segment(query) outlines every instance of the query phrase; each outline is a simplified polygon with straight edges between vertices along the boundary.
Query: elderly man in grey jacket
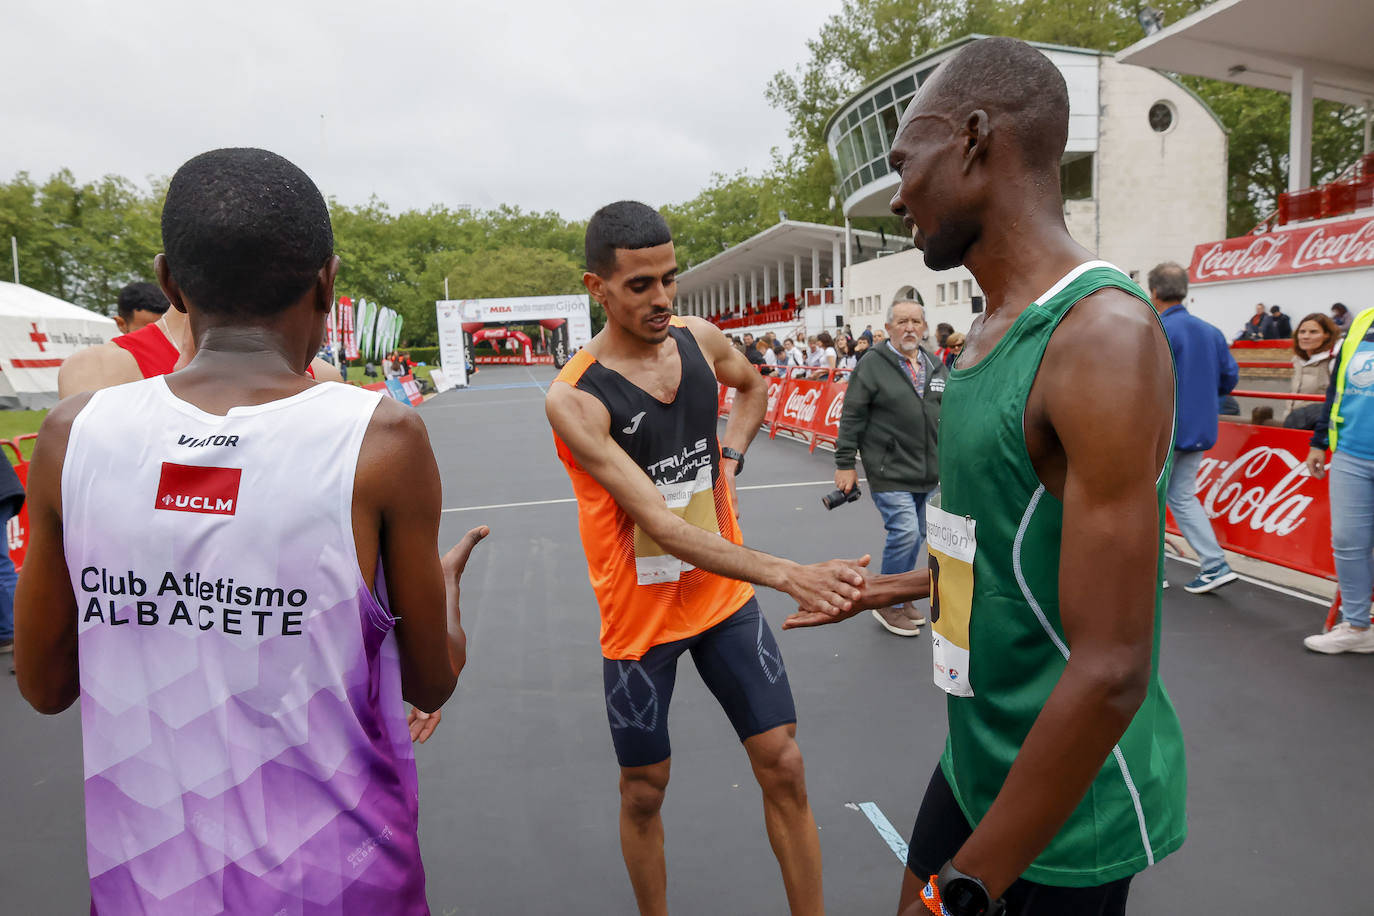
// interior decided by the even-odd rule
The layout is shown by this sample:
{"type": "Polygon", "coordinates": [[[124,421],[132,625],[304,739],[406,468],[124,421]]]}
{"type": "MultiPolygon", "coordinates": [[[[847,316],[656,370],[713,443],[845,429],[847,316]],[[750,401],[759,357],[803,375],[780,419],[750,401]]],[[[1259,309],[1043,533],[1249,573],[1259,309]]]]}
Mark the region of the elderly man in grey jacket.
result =
{"type": "MultiPolygon", "coordinates": [[[[927,495],[938,483],[937,441],[940,404],[949,370],[920,345],[927,331],[923,307],[915,301],[897,300],[889,307],[886,324],[887,340],[877,343],[853,371],[846,392],[835,454],[835,486],[847,492],[857,484],[856,453],[861,457],[872,498],[882,517],[887,534],[881,568],[883,574],[913,571],[926,534],[925,509],[927,495]]],[[[898,636],[917,636],[925,618],[912,604],[875,609],[872,614],[885,629],[898,636]]]]}

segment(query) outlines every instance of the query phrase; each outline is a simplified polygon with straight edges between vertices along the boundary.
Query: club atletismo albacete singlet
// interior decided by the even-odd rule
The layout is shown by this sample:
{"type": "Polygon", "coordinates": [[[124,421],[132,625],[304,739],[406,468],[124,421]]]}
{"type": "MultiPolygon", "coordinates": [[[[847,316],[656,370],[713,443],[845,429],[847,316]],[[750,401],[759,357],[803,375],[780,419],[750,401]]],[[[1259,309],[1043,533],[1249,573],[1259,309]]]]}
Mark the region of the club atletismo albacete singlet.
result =
{"type": "Polygon", "coordinates": [[[161,376],[96,392],[73,423],[62,479],[65,552],[77,601],[88,852],[93,912],[104,914],[284,914],[428,914],[417,837],[417,777],[403,704],[393,618],[359,575],[351,508],[357,455],[379,395],[340,384],[321,384],[284,399],[213,415],[175,397],[161,376]]]}
{"type": "MultiPolygon", "coordinates": [[[[667,553],[624,512],[608,492],[577,463],[565,444],[555,435],[557,452],[569,474],[578,503],[580,532],[591,582],[601,610],[601,643],[603,656],[610,659],[639,659],[651,646],[695,636],[739,610],[754,594],[752,585],[699,569],[667,553]]],[[[610,413],[610,436],[653,481],[670,509],[688,522],[739,544],[743,542],[726,481],[719,473],[720,449],[716,435],[718,392],[715,374],[685,322],[674,316],[668,329],[679,350],[682,377],[674,401],[665,404],[595,360],[586,349],[578,351],[556,379],[597,397],[610,413]]]]}

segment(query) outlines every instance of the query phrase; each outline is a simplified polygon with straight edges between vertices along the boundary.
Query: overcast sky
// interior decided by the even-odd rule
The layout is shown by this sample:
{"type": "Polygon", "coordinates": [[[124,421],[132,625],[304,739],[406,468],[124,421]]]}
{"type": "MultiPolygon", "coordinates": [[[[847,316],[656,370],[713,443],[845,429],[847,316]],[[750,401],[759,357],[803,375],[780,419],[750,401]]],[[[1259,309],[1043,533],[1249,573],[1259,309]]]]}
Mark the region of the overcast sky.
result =
{"type": "Polygon", "coordinates": [[[312,176],[325,194],[356,204],[375,194],[397,210],[437,203],[485,208],[505,203],[582,218],[607,201],[631,196],[656,206],[692,197],[715,171],[760,170],[773,146],[787,147],[786,118],[763,98],[771,74],[804,61],[806,44],[840,0],[800,0],[784,5],[753,0],[697,0],[673,4],[629,0],[425,3],[340,1],[326,5],[252,0],[210,4],[188,0],[134,0],[128,3],[17,2],[6,6],[0,68],[0,180],[26,169],[38,180],[66,166],[83,182],[113,172],[144,183],[148,176],[168,174],[195,153],[222,146],[262,146],[288,157],[312,176]]]}

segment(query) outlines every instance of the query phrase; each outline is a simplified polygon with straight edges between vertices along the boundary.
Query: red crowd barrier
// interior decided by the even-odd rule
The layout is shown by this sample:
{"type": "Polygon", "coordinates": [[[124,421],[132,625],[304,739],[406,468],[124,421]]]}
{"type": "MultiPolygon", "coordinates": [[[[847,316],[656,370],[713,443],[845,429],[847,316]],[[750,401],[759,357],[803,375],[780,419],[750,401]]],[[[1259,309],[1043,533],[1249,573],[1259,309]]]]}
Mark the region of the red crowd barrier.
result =
{"type": "MultiPolygon", "coordinates": [[[[29,519],[27,500],[18,514],[9,520],[6,532],[9,554],[17,571],[22,566],[29,538],[29,519]]],[[[14,454],[13,465],[20,483],[26,488],[30,461],[23,454],[21,442],[36,439],[37,433],[18,436],[13,440],[0,440],[0,444],[10,449],[14,454]]]]}
{"type": "MultiPolygon", "coordinates": [[[[821,442],[833,443],[837,440],[844,395],[850,370],[826,369],[822,370],[793,368],[789,371],[798,377],[768,376],[768,402],[763,423],[769,428],[770,438],[775,438],[780,430],[796,433],[808,440],[810,452],[821,442]],[[815,374],[821,374],[822,378],[811,378],[815,374]]],[[[736,390],[720,383],[718,405],[720,415],[728,415],[736,390]]],[[[765,371],[777,371],[770,366],[765,371]]]]}
{"type": "MultiPolygon", "coordinates": [[[[1335,579],[1330,537],[1330,505],[1326,479],[1311,478],[1305,465],[1311,435],[1310,431],[1244,424],[1222,423],[1216,445],[1207,452],[1199,470],[1197,494],[1224,549],[1314,575],[1335,579]]],[[[1166,526],[1171,533],[1180,533],[1170,514],[1166,526]]]]}

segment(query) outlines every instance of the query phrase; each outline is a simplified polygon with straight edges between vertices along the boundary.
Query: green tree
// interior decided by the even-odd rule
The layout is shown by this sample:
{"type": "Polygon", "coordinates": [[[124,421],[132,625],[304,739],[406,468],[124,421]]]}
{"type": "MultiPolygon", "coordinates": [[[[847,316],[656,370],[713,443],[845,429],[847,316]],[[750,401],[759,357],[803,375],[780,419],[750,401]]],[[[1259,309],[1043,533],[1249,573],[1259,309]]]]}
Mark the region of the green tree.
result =
{"type": "MultiPolygon", "coordinates": [[[[1006,35],[1027,40],[1115,52],[1143,37],[1136,16],[1140,4],[1123,0],[846,0],[840,10],[823,24],[816,37],[807,42],[807,57],[796,69],[777,72],[765,91],[769,101],[791,117],[789,171],[777,173],[796,208],[822,209],[836,182],[821,133],[827,119],[848,96],[886,72],[961,36],[972,34],[1006,35]],[[807,175],[807,181],[786,181],[788,176],[807,175]]],[[[1232,233],[1249,231],[1275,204],[1278,193],[1287,187],[1288,102],[1285,95],[1220,82],[1190,78],[1185,80],[1213,109],[1229,131],[1229,228],[1232,233]]],[[[1362,110],[1318,101],[1314,113],[1312,181],[1329,180],[1359,155],[1362,110]]],[[[1171,23],[1207,5],[1207,0],[1151,0],[1171,23]]]]}
{"type": "MultiPolygon", "coordinates": [[[[159,219],[165,186],[157,183],[147,192],[120,176],[108,176],[82,186],[68,170],[58,171],[39,186],[24,171],[0,187],[0,238],[15,237],[18,246],[21,283],[104,314],[112,310],[120,287],[135,279],[153,279],[152,259],[160,249],[159,219]]],[[[4,277],[12,279],[12,268],[4,277]]]]}

